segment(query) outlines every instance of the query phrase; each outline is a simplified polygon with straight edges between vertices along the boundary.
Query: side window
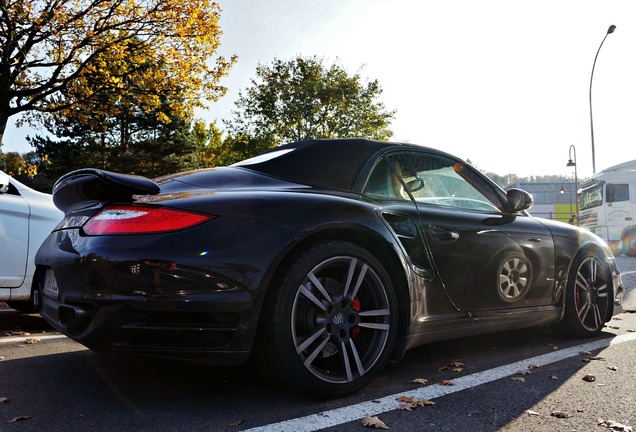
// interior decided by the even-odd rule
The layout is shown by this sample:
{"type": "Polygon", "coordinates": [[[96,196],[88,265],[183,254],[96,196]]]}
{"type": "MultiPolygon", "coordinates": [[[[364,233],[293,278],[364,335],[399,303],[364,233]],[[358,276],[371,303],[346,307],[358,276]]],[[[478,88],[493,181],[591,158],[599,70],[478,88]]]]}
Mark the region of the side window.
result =
{"type": "Polygon", "coordinates": [[[363,193],[369,197],[406,200],[413,198],[419,204],[424,204],[458,208],[475,211],[500,212],[503,206],[491,185],[464,164],[443,156],[416,152],[392,153],[385,157],[373,170],[363,193]]]}
{"type": "Polygon", "coordinates": [[[629,201],[629,189],[627,184],[608,184],[606,187],[606,199],[608,203],[614,202],[629,201]]]}
{"type": "Polygon", "coordinates": [[[400,174],[400,168],[394,159],[385,157],[380,160],[373,170],[364,189],[363,194],[371,199],[406,200],[410,199],[403,186],[400,174]]]}

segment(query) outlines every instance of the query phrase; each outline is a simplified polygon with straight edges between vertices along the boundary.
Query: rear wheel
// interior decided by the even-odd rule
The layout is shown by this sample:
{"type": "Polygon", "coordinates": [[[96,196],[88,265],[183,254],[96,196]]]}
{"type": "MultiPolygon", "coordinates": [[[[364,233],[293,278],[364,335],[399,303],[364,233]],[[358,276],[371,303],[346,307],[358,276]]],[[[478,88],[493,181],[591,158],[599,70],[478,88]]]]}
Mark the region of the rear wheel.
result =
{"type": "Polygon", "coordinates": [[[574,261],[568,277],[565,304],[565,313],[563,322],[564,328],[568,333],[578,337],[589,337],[600,333],[608,316],[610,308],[611,295],[610,276],[608,267],[598,255],[590,252],[583,254],[574,261]]]}
{"type": "Polygon", "coordinates": [[[395,340],[397,328],[397,311],[395,295],[389,278],[379,261],[363,248],[349,242],[333,241],[319,244],[302,253],[284,270],[282,275],[271,288],[262,321],[265,332],[265,350],[273,371],[286,382],[316,395],[330,397],[344,396],[360,389],[386,364],[395,340]]]}

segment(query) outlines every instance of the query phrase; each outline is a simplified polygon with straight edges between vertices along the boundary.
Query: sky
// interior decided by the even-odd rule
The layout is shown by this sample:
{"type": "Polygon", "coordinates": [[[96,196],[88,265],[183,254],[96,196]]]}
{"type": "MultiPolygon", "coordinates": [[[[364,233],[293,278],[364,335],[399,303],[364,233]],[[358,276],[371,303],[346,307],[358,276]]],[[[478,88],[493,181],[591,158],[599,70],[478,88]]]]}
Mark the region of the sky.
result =
{"type": "MultiPolygon", "coordinates": [[[[336,62],[351,74],[359,73],[366,80],[378,80],[383,91],[380,99],[388,110],[396,110],[392,141],[408,142],[443,150],[469,161],[482,170],[499,174],[573,176],[573,169],[565,166],[570,158],[575,159],[579,179],[589,177],[593,172],[589,93],[592,68],[597,51],[610,25],[616,25],[616,31],[608,36],[599,52],[592,82],[592,113],[596,172],[625,161],[636,159],[636,3],[632,0],[443,0],[217,0],[222,10],[220,25],[223,31],[219,55],[238,55],[238,62],[220,83],[228,88],[227,95],[196,115],[223,128],[222,120],[231,118],[239,92],[250,86],[258,64],[270,65],[274,59],[289,60],[297,56],[318,56],[328,65],[336,62]]],[[[8,125],[2,151],[31,151],[24,137],[37,131],[8,125]]]]}

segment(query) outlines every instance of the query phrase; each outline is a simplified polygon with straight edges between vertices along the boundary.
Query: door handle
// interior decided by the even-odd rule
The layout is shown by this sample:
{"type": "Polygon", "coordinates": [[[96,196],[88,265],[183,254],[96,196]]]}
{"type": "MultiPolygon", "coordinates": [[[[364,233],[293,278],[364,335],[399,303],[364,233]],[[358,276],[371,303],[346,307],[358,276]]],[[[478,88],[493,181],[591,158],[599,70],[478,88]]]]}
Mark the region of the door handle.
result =
{"type": "Polygon", "coordinates": [[[454,242],[460,238],[459,233],[452,229],[443,227],[435,226],[430,226],[430,232],[432,237],[436,242],[443,243],[450,243],[454,242]]]}

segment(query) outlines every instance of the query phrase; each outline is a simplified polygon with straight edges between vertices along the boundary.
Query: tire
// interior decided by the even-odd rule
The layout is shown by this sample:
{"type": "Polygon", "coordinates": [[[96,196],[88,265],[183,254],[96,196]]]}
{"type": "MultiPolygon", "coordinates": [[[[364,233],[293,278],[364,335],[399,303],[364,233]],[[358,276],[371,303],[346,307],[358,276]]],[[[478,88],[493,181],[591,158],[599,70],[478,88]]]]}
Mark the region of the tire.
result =
{"type": "Polygon", "coordinates": [[[270,288],[264,307],[261,323],[264,327],[264,349],[271,371],[285,382],[305,392],[322,397],[340,397],[359,391],[384,367],[390,356],[397,334],[397,302],[391,281],[380,262],[363,248],[345,241],[331,241],[317,244],[299,255],[286,267],[270,288]]]}
{"type": "Polygon", "coordinates": [[[528,258],[522,254],[516,252],[505,256],[499,263],[496,273],[497,283],[497,291],[500,299],[506,303],[515,303],[523,299],[529,290],[532,282],[532,264],[528,258]]]}
{"type": "Polygon", "coordinates": [[[600,333],[607,319],[611,307],[612,289],[610,285],[611,276],[602,256],[588,252],[580,255],[575,259],[570,269],[566,289],[565,308],[562,326],[565,333],[578,337],[591,337],[600,333]]]}
{"type": "Polygon", "coordinates": [[[629,233],[624,236],[622,240],[622,252],[626,255],[630,257],[636,257],[636,235],[633,233],[629,233]]]}

